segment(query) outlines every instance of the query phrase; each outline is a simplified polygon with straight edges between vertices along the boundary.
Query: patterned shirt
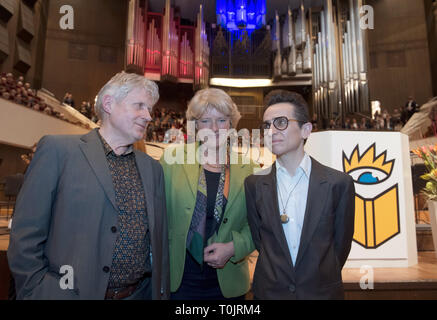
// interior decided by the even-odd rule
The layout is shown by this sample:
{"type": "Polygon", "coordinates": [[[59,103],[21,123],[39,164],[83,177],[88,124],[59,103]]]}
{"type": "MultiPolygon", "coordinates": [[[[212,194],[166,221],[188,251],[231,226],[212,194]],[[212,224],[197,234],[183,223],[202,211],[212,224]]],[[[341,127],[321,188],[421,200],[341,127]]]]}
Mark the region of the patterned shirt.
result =
{"type": "Polygon", "coordinates": [[[99,133],[104,149],[105,154],[109,167],[115,191],[115,198],[119,213],[118,218],[119,226],[118,230],[119,234],[115,244],[108,288],[120,288],[128,286],[135,283],[143,277],[145,273],[151,272],[150,249],[150,237],[144,190],[141,178],[137,167],[134,153],[132,147],[124,155],[117,155],[99,133]]]}

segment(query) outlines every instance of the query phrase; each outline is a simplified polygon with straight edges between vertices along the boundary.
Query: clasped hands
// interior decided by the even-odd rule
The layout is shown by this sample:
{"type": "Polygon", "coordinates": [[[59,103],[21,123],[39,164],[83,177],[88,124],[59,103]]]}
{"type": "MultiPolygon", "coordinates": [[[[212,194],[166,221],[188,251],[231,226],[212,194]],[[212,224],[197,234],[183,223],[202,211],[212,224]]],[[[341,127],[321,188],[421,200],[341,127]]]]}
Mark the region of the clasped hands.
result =
{"type": "Polygon", "coordinates": [[[204,250],[204,262],[208,263],[209,266],[220,269],[223,268],[230,258],[235,254],[233,241],[226,243],[214,243],[208,246],[204,250]]]}

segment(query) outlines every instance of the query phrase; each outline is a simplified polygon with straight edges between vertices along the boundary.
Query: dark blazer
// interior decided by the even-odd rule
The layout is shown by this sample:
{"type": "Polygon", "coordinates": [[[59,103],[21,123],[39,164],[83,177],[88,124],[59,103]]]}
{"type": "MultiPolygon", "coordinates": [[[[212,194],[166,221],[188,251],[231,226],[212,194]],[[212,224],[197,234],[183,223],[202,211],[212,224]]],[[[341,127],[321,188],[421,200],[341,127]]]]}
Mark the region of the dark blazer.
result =
{"type": "MultiPolygon", "coordinates": [[[[112,180],[102,144],[95,130],[83,136],[46,136],[42,138],[28,170],[17,201],[12,226],[8,255],[9,266],[16,282],[17,299],[104,299],[110,274],[108,270],[112,263],[114,245],[118,235],[118,212],[112,180]],[[60,267],[64,265],[72,266],[74,273],[74,289],[61,290],[59,283],[61,276],[60,267]]],[[[136,161],[144,187],[149,223],[152,252],[152,299],[165,299],[169,297],[169,270],[168,237],[163,170],[159,163],[142,152],[135,151],[136,161]]]]}
{"type": "Polygon", "coordinates": [[[270,168],[266,168],[271,171],[264,175],[251,175],[245,181],[248,220],[254,242],[259,254],[254,274],[252,290],[256,299],[344,299],[344,294],[341,273],[342,268],[349,254],[354,230],[354,184],[351,177],[343,173],[322,165],[311,157],[312,163],[307,202],[299,249],[295,265],[293,265],[280,218],[277,193],[276,168],[275,164],[270,168]]]}

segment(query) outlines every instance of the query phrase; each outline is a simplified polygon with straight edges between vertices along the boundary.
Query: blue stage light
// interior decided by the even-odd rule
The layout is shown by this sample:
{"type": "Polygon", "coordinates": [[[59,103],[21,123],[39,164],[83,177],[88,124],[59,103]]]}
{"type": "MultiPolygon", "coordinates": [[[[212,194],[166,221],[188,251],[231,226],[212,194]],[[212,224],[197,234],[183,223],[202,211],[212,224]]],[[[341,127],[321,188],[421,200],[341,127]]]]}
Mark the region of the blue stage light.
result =
{"type": "Polygon", "coordinates": [[[239,33],[243,30],[246,30],[249,34],[256,29],[263,27],[266,23],[266,0],[216,0],[216,4],[217,24],[234,33],[239,33]]]}

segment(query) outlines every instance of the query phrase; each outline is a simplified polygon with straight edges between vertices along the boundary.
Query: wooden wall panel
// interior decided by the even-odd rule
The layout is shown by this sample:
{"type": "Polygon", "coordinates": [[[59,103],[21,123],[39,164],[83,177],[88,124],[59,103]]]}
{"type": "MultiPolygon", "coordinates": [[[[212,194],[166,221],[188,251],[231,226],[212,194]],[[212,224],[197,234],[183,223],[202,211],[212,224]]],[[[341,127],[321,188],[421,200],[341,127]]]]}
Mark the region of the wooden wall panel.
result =
{"type": "Polygon", "coordinates": [[[30,43],[33,38],[35,34],[34,18],[34,14],[33,9],[22,3],[20,3],[20,7],[18,23],[17,32],[17,36],[23,40],[28,43],[30,43]]]}
{"type": "Polygon", "coordinates": [[[424,4],[423,0],[418,1],[404,0],[368,0],[367,4],[373,6],[375,15],[375,29],[368,31],[370,64],[369,79],[370,100],[381,100],[382,107],[391,110],[404,106],[410,95],[414,96],[418,104],[422,104],[432,97],[432,87],[430,59],[428,48],[427,31],[424,4]]]}
{"type": "Polygon", "coordinates": [[[2,63],[8,56],[10,52],[9,47],[9,35],[7,29],[1,25],[0,26],[0,63],[2,63]]]}
{"type": "Polygon", "coordinates": [[[31,52],[27,44],[17,39],[16,43],[15,56],[15,60],[14,69],[19,71],[24,74],[30,69],[32,57],[31,56],[31,52]]]}
{"type": "Polygon", "coordinates": [[[14,0],[0,0],[0,20],[1,20],[6,23],[7,23],[14,13],[14,0]]]}
{"type": "Polygon", "coordinates": [[[428,36],[429,54],[431,58],[431,72],[433,84],[433,95],[437,97],[437,2],[430,0],[425,0],[425,9],[427,28],[428,36]]]}
{"type": "Polygon", "coordinates": [[[93,102],[100,88],[115,74],[124,69],[124,59],[127,17],[127,7],[128,1],[109,0],[76,1],[70,2],[74,12],[74,30],[62,30],[59,25],[59,21],[63,15],[59,13],[60,7],[67,3],[63,0],[51,0],[48,15],[47,37],[45,49],[43,79],[42,86],[52,92],[58,99],[62,100],[66,92],[72,92],[76,107],[80,105],[83,100],[93,102]]]}
{"type": "Polygon", "coordinates": [[[0,71],[5,73],[12,72],[15,77],[24,76],[26,82],[29,82],[34,88],[38,88],[41,82],[43,58],[47,18],[47,8],[48,0],[43,0],[31,1],[27,3],[20,0],[0,0],[0,71]]]}
{"type": "Polygon", "coordinates": [[[38,0],[22,0],[23,2],[24,3],[28,6],[32,8],[33,8],[38,0]]]}

